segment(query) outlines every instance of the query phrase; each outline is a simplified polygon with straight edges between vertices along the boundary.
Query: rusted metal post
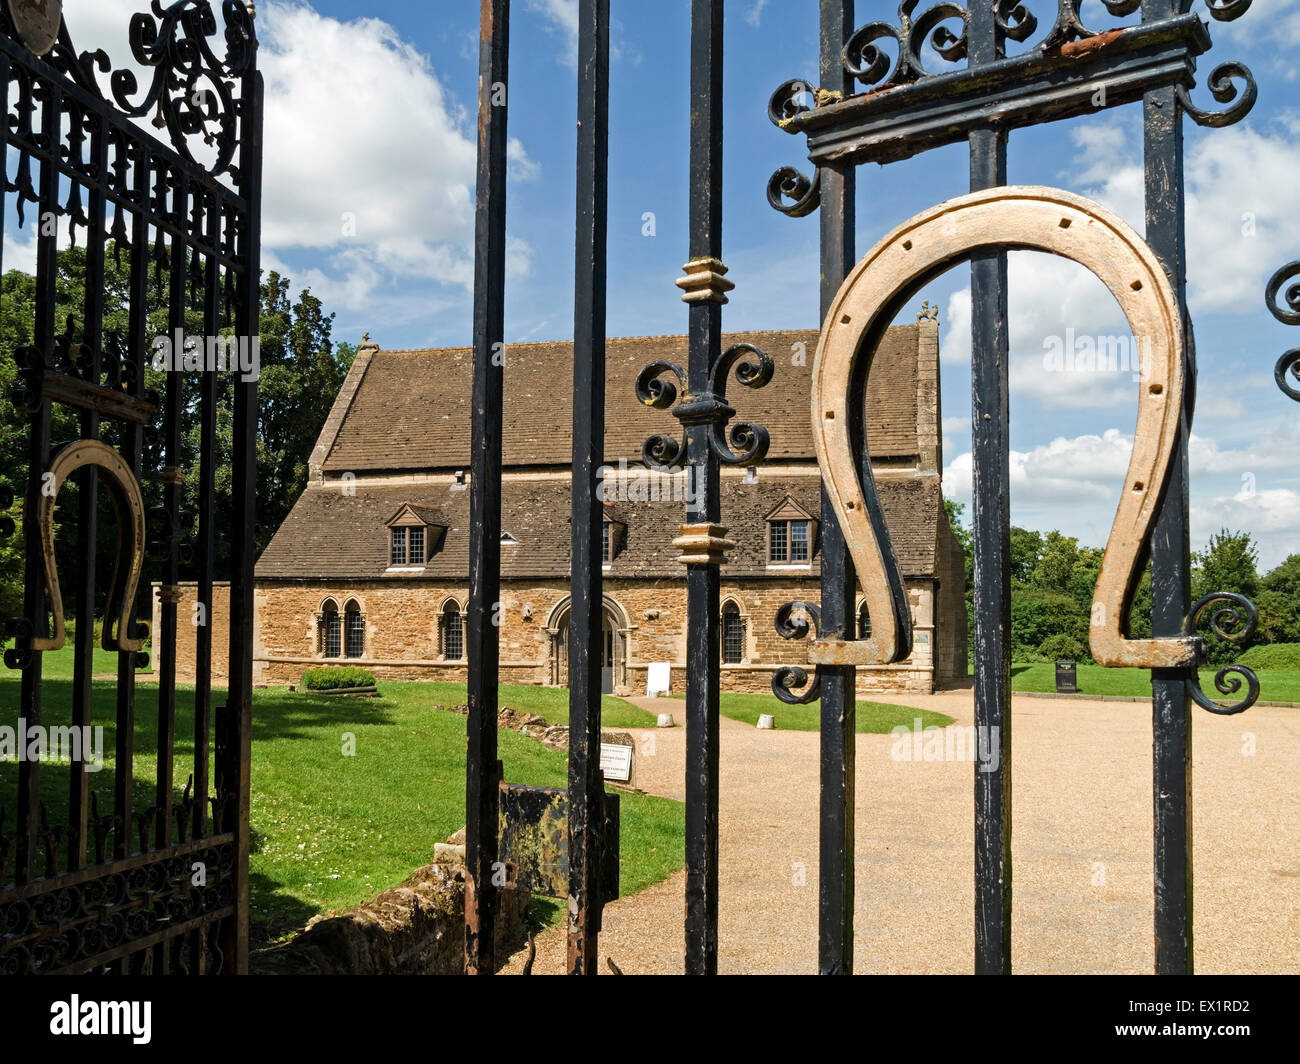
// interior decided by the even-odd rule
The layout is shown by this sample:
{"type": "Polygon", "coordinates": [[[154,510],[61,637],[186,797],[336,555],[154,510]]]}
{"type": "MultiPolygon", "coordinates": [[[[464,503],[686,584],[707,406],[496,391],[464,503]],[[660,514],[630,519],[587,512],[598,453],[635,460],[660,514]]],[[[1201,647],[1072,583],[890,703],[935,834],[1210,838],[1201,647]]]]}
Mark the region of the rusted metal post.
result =
{"type": "MultiPolygon", "coordinates": [[[[821,716],[819,930],[819,970],[821,974],[853,974],[856,735],[856,666],[820,666],[821,716]]],[[[856,171],[853,165],[824,167],[821,176],[821,318],[823,322],[855,259],[856,171]]],[[[825,631],[841,631],[845,640],[854,639],[857,575],[834,507],[823,487],[821,535],[822,621],[825,631]]],[[[854,0],[821,0],[821,88],[850,93],[853,82],[844,69],[841,50],[854,29],[854,0]]],[[[863,417],[860,403],[856,408],[858,419],[863,417]]]]}
{"type": "MultiPolygon", "coordinates": [[[[258,381],[238,379],[234,384],[232,536],[228,698],[216,720],[216,791],[226,806],[223,829],[235,833],[235,914],[223,934],[226,974],[246,974],[248,966],[249,876],[251,793],[252,684],[255,618],[254,587],[257,511],[256,495],[259,394],[258,381]]],[[[242,76],[241,97],[245,111],[240,135],[240,191],[245,198],[248,214],[239,241],[238,256],[244,270],[237,287],[236,334],[251,340],[260,334],[261,287],[260,264],[263,163],[264,80],[254,61],[242,76]]]]}
{"type": "Polygon", "coordinates": [[[499,636],[501,511],[500,504],[504,369],[503,314],[505,269],[509,0],[482,0],[479,91],[471,473],[470,588],[468,615],[468,742],[466,816],[466,967],[468,974],[492,974],[496,968],[494,929],[502,876],[498,875],[498,821],[500,777],[497,760],[499,636]]]}
{"type": "MultiPolygon", "coordinates": [[[[720,667],[719,565],[722,555],[705,547],[698,560],[687,564],[687,606],[688,622],[686,735],[686,974],[716,974],[718,894],[718,750],[720,667]]],[[[689,210],[690,262],[683,284],[689,306],[688,403],[691,397],[711,395],[710,378],[721,353],[721,308],[725,298],[720,287],[715,292],[695,286],[691,278],[726,273],[721,264],[723,107],[723,0],[691,0],[690,171],[689,210]],[[698,263],[718,264],[709,270],[694,267],[698,263]]],[[[682,418],[686,433],[688,482],[692,489],[683,534],[710,538],[721,522],[719,461],[710,448],[708,419],[682,418]]]]}
{"type": "MultiPolygon", "coordinates": [[[[1155,893],[1154,941],[1156,974],[1193,974],[1192,773],[1192,705],[1187,684],[1189,669],[1157,669],[1152,672],[1153,710],[1154,889],[1155,893]]],[[[1186,306],[1184,158],[1181,108],[1175,88],[1162,88],[1147,94],[1144,101],[1146,214],[1146,239],[1169,273],[1182,316],[1189,356],[1194,358],[1190,321],[1186,306]]],[[[1152,635],[1157,638],[1182,635],[1191,601],[1187,426],[1184,422],[1170,463],[1172,469],[1151,542],[1152,578],[1152,635]]],[[[1183,13],[1189,5],[1181,0],[1143,0],[1143,21],[1155,21],[1183,13]]],[[[1194,396],[1194,372],[1188,386],[1194,396]]]]}
{"type": "Polygon", "coordinates": [[[598,973],[597,946],[602,904],[600,861],[604,823],[603,779],[600,770],[603,625],[602,539],[604,508],[598,493],[598,475],[604,462],[609,48],[609,0],[579,0],[579,53],[573,435],[571,607],[569,677],[569,911],[567,972],[577,975],[598,973]]]}
{"type": "MultiPolygon", "coordinates": [[[[995,770],[985,772],[986,765],[975,764],[975,970],[981,974],[1011,974],[1012,838],[1011,766],[1010,519],[1008,276],[1006,253],[976,254],[971,262],[974,603],[975,718],[976,732],[1001,748],[995,770]]],[[[971,133],[971,191],[1007,184],[1007,135],[993,126],[971,133]]],[[[994,62],[1003,55],[992,0],[970,5],[969,62],[973,69],[994,62]]]]}

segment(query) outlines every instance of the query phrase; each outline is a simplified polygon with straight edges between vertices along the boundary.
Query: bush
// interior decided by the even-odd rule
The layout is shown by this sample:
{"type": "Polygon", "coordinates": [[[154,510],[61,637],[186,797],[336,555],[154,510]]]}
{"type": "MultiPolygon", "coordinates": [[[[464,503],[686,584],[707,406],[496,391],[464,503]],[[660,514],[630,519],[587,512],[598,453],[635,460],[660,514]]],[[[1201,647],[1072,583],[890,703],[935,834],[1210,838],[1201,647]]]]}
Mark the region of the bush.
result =
{"type": "Polygon", "coordinates": [[[1238,659],[1238,663],[1256,669],[1300,669],[1300,643],[1278,643],[1251,647],[1238,659]]]}
{"type": "Polygon", "coordinates": [[[1086,644],[1089,632],[1089,611],[1081,606],[1070,596],[1057,592],[1025,588],[1013,594],[1011,605],[1012,642],[1015,651],[1037,652],[1046,640],[1059,635],[1066,635],[1082,646],[1086,644]]]}
{"type": "Polygon", "coordinates": [[[303,672],[302,683],[307,690],[325,691],[375,686],[375,680],[372,674],[363,669],[354,667],[337,667],[308,669],[303,672]]]}
{"type": "Polygon", "coordinates": [[[1059,633],[1045,639],[1039,647],[1039,654],[1051,662],[1060,659],[1067,659],[1078,661],[1086,657],[1085,647],[1074,637],[1065,633],[1059,633]]]}

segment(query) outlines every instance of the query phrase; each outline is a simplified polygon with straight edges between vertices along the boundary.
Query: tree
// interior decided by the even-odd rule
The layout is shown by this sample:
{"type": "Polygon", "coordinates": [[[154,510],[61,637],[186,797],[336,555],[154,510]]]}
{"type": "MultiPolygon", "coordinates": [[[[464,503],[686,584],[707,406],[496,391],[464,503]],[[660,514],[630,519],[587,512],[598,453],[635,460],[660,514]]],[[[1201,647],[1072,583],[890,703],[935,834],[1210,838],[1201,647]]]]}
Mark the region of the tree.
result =
{"type": "Polygon", "coordinates": [[[1057,591],[1025,587],[1012,594],[1011,623],[1013,650],[1018,656],[1037,656],[1040,647],[1051,637],[1062,635],[1070,637],[1081,647],[1088,646],[1089,626],[1089,615],[1070,595],[1057,591]]]}
{"type": "Polygon", "coordinates": [[[973,633],[973,590],[974,584],[973,575],[974,553],[973,535],[963,522],[965,506],[952,500],[944,499],[945,512],[955,537],[964,552],[964,597],[967,620],[966,632],[973,633]]]}
{"type": "Polygon", "coordinates": [[[1031,531],[1013,526],[1010,530],[1011,575],[1013,583],[1028,584],[1037,566],[1044,545],[1042,535],[1035,531],[1031,531]]]}
{"type": "Polygon", "coordinates": [[[1065,536],[1058,531],[1051,531],[1042,541],[1042,549],[1028,582],[1039,589],[1068,593],[1080,559],[1077,538],[1065,536]]]}
{"type": "MultiPolygon", "coordinates": [[[[260,553],[306,485],[308,457],[355,353],[347,344],[335,349],[331,339],[333,317],[307,289],[291,304],[289,279],[272,272],[263,282],[260,357],[257,503],[259,520],[255,548],[260,553]]],[[[11,356],[17,348],[31,343],[35,311],[35,277],[11,270],[0,281],[0,479],[12,485],[18,501],[11,513],[17,519],[27,482],[28,416],[14,407],[15,364],[11,356]]],[[[194,374],[182,378],[180,465],[186,474],[182,506],[191,516],[188,538],[198,539],[200,433],[199,378],[194,374]]],[[[86,258],[83,248],[71,247],[57,253],[56,322],[78,342],[82,339],[80,319],[85,290],[86,258]]],[[[105,263],[104,344],[127,336],[129,314],[127,295],[132,251],[109,243],[105,263]]],[[[214,512],[220,521],[231,512],[232,404],[234,374],[222,374],[218,384],[214,512]]],[[[23,553],[21,532],[0,544],[0,616],[17,616],[22,609],[23,553]]],[[[99,493],[97,598],[102,602],[113,562],[118,532],[108,495],[99,493]]],[[[78,486],[73,479],[60,494],[61,521],[55,547],[62,573],[75,569],[75,520],[78,486]]],[[[158,473],[165,463],[160,431],[154,439],[147,436],[140,480],[147,508],[160,506],[164,498],[158,473]]],[[[166,276],[161,284],[148,286],[148,336],[164,335],[168,330],[166,276]]],[[[52,407],[52,440],[61,442],[82,436],[81,413],[57,403],[52,407]]],[[[216,579],[229,578],[229,537],[216,536],[216,579]]],[[[204,328],[201,312],[188,312],[184,329],[189,336],[202,336],[204,328]]],[[[145,386],[164,393],[167,374],[149,367],[145,386]]],[[[107,421],[101,428],[102,439],[115,446],[121,443],[119,427],[107,421]]],[[[183,567],[182,579],[195,579],[195,568],[183,567]]],[[[72,612],[72,597],[65,588],[65,609],[72,612]]]]}
{"type": "MultiPolygon", "coordinates": [[[[1193,555],[1192,592],[1193,601],[1217,592],[1237,593],[1253,600],[1258,597],[1259,581],[1257,570],[1258,552],[1252,536],[1246,532],[1223,529],[1211,536],[1206,549],[1193,555]]],[[[1230,662],[1245,648],[1255,641],[1236,642],[1222,639],[1202,624],[1199,632],[1206,638],[1209,661],[1215,665],[1230,662]]]]}
{"type": "Polygon", "coordinates": [[[1293,554],[1262,578],[1256,602],[1260,611],[1260,630],[1262,638],[1269,642],[1300,642],[1300,554],[1293,554]]]}

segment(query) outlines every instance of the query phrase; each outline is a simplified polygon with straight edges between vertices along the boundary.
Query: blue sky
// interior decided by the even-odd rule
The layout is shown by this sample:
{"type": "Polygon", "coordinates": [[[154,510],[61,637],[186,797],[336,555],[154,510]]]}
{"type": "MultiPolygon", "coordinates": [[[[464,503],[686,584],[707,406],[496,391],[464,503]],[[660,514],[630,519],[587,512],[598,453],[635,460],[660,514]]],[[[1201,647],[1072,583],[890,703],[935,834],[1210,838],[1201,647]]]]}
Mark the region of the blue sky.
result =
{"type": "MultiPolygon", "coordinates": [[[[366,330],[386,349],[469,344],[478,5],[470,0],[370,0],[362,17],[344,0],[259,0],[258,15],[268,86],[265,261],[308,285],[337,313],[336,337],[356,342],[366,330]]],[[[1300,255],[1300,109],[1294,59],[1300,49],[1300,0],[1258,0],[1238,23],[1211,26],[1217,46],[1201,63],[1202,79],[1217,62],[1244,60],[1260,81],[1260,102],[1245,123],[1221,131],[1188,126],[1190,289],[1202,372],[1193,452],[1193,535],[1199,542],[1224,525],[1255,532],[1266,567],[1300,547],[1300,479],[1294,469],[1300,430],[1296,409],[1271,382],[1274,359],[1298,341],[1264,311],[1263,287],[1273,270],[1300,255]]],[[[1021,253],[1012,262],[1012,374],[1013,520],[1030,528],[1056,528],[1101,546],[1113,516],[1136,417],[1137,386],[1129,373],[1052,373],[1043,364],[1052,337],[1125,335],[1119,308],[1096,280],[1068,263],[1021,253]]],[[[688,4],[613,0],[609,334],[684,333],[687,312],[673,283],[687,254],[688,4]]],[[[816,0],[728,0],[724,257],[737,288],[723,318],[728,332],[818,325],[818,218],[790,220],[767,207],[766,180],[782,164],[807,166],[800,140],[775,129],[766,116],[767,99],[780,82],[817,73],[816,0]]],[[[514,0],[510,87],[511,166],[506,341],[565,339],[572,335],[576,0],[514,0]]],[[[1063,187],[1099,200],[1142,229],[1140,107],[1134,106],[1012,135],[1010,181],[1063,187]]],[[[858,253],[911,215],[968,189],[967,152],[957,145],[897,164],[859,170],[858,253]]],[[[941,308],[946,490],[961,502],[969,499],[969,358],[967,274],[959,269],[924,294],[941,308]]],[[[74,41],[125,57],[125,24],[146,0],[70,0],[65,6],[74,41]]],[[[858,22],[894,18],[895,4],[858,2],[858,22]]],[[[1114,23],[1094,0],[1083,11],[1100,29],[1114,23]]],[[[1030,7],[1045,18],[1056,0],[1032,0],[1030,7]]],[[[1204,107],[1215,103],[1202,87],[1194,97],[1204,107]]]]}

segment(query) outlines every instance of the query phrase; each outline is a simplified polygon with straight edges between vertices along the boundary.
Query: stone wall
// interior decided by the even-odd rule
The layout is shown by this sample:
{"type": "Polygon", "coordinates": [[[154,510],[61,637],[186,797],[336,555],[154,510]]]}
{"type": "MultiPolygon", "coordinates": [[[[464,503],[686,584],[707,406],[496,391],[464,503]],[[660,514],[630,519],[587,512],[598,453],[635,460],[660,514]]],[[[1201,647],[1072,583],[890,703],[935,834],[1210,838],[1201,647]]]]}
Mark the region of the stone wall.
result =
{"type": "MultiPolygon", "coordinates": [[[[465,932],[465,888],[462,867],[439,863],[421,868],[400,885],[385,891],[367,904],[341,914],[313,919],[304,932],[287,944],[255,953],[250,960],[251,975],[463,975],[465,932]]],[[[502,890],[496,929],[497,956],[501,962],[526,942],[522,922],[531,897],[522,891],[502,890]]]]}
{"type": "Polygon", "coordinates": [[[941,520],[936,567],[938,582],[936,612],[935,685],[946,685],[967,678],[969,668],[968,629],[965,592],[965,558],[961,547],[947,522],[941,520]]]}
{"type": "MultiPolygon", "coordinates": [[[[465,681],[465,663],[442,660],[439,653],[439,617],[447,602],[453,600],[464,610],[468,600],[466,587],[387,581],[348,585],[259,583],[256,596],[255,681],[264,684],[298,683],[305,668],[328,663],[319,649],[318,622],[323,603],[331,598],[341,612],[355,600],[366,623],[365,654],[349,662],[371,670],[378,678],[465,681]]],[[[643,694],[649,662],[671,662],[673,692],[684,690],[686,647],[686,590],[683,582],[670,580],[618,581],[605,584],[606,612],[615,640],[614,688],[617,694],[643,694]]],[[[567,621],[568,584],[564,580],[504,583],[501,616],[501,676],[503,683],[561,685],[566,682],[564,637],[567,621]]],[[[793,600],[817,600],[821,592],[816,578],[785,574],[779,579],[722,583],[721,602],[737,604],[746,627],[745,662],[722,667],[724,690],[770,692],[772,674],[783,665],[807,665],[806,648],[799,642],[780,639],[773,622],[778,607],[793,600]]],[[[932,687],[934,593],[931,581],[917,581],[908,585],[918,637],[914,656],[902,665],[859,669],[861,691],[930,691],[932,687]]]]}
{"type": "MultiPolygon", "coordinates": [[[[181,682],[195,682],[197,642],[200,621],[205,620],[211,627],[213,635],[212,669],[214,682],[225,683],[228,675],[229,650],[230,586],[228,582],[213,584],[213,602],[197,610],[197,584],[193,582],[181,583],[177,615],[177,635],[176,640],[177,674],[181,682]]],[[[162,666],[159,650],[159,637],[162,630],[161,584],[154,582],[151,589],[151,625],[150,668],[156,675],[162,666]]]]}

